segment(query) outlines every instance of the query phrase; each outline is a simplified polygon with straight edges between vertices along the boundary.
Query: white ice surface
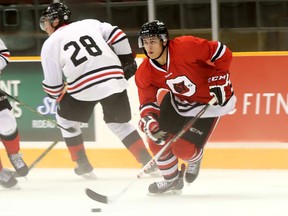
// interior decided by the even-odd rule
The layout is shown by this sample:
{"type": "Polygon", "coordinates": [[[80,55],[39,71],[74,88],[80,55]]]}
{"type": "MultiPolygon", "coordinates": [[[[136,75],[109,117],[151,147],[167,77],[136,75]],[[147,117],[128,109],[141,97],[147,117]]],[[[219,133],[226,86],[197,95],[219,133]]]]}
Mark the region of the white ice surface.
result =
{"type": "Polygon", "coordinates": [[[135,179],[138,172],[138,169],[95,169],[98,180],[85,180],[75,175],[72,169],[42,169],[34,168],[29,174],[27,180],[23,178],[18,179],[18,183],[21,188],[20,190],[0,189],[0,216],[75,216],[91,216],[95,215],[112,216],[205,216],[288,216],[288,170],[222,170],[202,169],[197,180],[191,185],[186,184],[181,195],[167,196],[148,196],[147,191],[148,185],[153,182],[160,179],[146,176],[136,181],[126,193],[114,204],[104,204],[96,202],[87,197],[84,191],[87,187],[105,195],[112,195],[116,194],[120,191],[130,182],[135,179]],[[91,212],[91,208],[102,208],[102,213],[91,212]]]}

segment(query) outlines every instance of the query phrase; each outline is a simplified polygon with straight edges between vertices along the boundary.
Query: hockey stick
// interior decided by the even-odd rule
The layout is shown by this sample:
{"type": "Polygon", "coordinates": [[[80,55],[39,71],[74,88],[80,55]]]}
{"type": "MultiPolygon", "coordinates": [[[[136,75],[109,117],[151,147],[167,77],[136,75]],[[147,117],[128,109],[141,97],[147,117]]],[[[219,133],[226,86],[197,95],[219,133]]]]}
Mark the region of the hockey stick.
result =
{"type": "Polygon", "coordinates": [[[75,130],[73,127],[65,128],[57,123],[57,122],[38,112],[28,105],[22,101],[21,101],[18,99],[7,93],[1,89],[0,90],[1,94],[2,93],[8,97],[12,99],[25,107],[29,110],[33,112],[35,114],[43,118],[52,123],[58,127],[63,129],[67,131],[72,133],[76,131],[75,130]]]}
{"type": "Polygon", "coordinates": [[[146,165],[141,168],[136,178],[131,181],[118,193],[110,196],[102,195],[88,188],[87,187],[85,191],[87,196],[93,200],[97,201],[101,203],[109,204],[117,201],[138,179],[140,179],[144,172],[152,166],[162,155],[168,148],[171,144],[175,142],[185,133],[193,126],[204,113],[208,108],[209,106],[214,104],[217,100],[214,96],[197,114],[194,118],[193,118],[185,125],[183,127],[166,145],[162,147],[162,148],[146,165]]]}
{"type": "MultiPolygon", "coordinates": [[[[29,171],[45,157],[51,150],[59,141],[58,139],[54,141],[40,156],[34,160],[28,168],[29,171]]],[[[14,172],[13,175],[15,177],[23,177],[19,175],[18,176],[17,172],[14,172]]]]}

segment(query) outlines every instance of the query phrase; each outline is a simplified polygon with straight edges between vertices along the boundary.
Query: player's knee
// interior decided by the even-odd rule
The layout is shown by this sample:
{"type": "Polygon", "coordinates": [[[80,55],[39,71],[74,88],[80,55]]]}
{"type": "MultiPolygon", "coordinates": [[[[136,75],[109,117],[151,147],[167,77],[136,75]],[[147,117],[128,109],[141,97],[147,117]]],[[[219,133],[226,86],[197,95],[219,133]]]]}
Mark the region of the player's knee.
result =
{"type": "Polygon", "coordinates": [[[183,160],[188,160],[194,156],[197,150],[197,148],[194,144],[190,142],[180,138],[177,142],[172,145],[172,151],[175,156],[183,160]]]}
{"type": "Polygon", "coordinates": [[[147,139],[147,143],[148,141],[149,148],[153,154],[154,155],[158,153],[156,152],[159,152],[163,146],[158,145],[152,140],[148,138],[147,139]]]}
{"type": "Polygon", "coordinates": [[[16,120],[14,116],[10,110],[6,109],[5,109],[1,111],[0,112],[0,123],[1,121],[0,128],[0,134],[3,136],[9,136],[16,132],[17,130],[17,125],[16,120]]]}

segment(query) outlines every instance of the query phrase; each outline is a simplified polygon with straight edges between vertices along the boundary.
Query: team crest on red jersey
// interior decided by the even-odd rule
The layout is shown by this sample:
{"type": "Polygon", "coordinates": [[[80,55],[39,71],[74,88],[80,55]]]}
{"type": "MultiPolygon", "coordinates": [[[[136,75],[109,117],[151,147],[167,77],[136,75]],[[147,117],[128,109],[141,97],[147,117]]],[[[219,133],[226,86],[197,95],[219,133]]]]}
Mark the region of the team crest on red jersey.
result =
{"type": "Polygon", "coordinates": [[[174,84],[173,85],[174,88],[177,93],[182,94],[187,93],[189,90],[185,84],[183,80],[182,82],[181,82],[174,84]]]}

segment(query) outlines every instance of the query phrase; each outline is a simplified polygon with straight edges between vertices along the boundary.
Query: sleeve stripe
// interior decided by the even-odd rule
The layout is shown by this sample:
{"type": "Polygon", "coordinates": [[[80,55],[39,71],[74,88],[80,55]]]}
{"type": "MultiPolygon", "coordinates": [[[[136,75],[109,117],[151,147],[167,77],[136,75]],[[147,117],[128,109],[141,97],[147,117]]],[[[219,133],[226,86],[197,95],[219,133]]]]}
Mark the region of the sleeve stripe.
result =
{"type": "Polygon", "coordinates": [[[125,36],[121,38],[116,41],[115,41],[111,44],[115,44],[128,38],[125,36]]]}
{"type": "Polygon", "coordinates": [[[117,27],[113,29],[113,30],[110,34],[107,41],[108,41],[112,38],[115,33],[119,28],[117,27]]]}
{"type": "Polygon", "coordinates": [[[219,42],[218,41],[218,46],[214,54],[211,59],[211,62],[213,62],[222,57],[226,50],[226,46],[219,42]]]}
{"type": "Polygon", "coordinates": [[[7,64],[9,63],[10,53],[8,49],[4,49],[6,50],[0,50],[0,57],[4,59],[7,64]]]}

